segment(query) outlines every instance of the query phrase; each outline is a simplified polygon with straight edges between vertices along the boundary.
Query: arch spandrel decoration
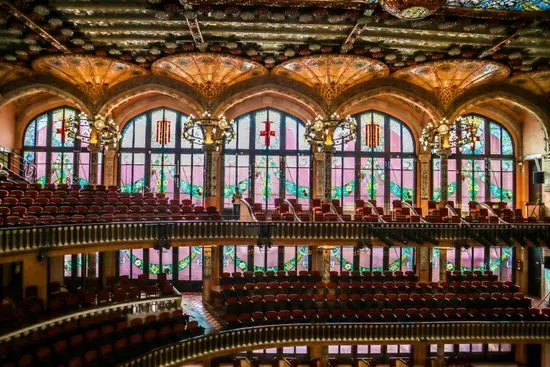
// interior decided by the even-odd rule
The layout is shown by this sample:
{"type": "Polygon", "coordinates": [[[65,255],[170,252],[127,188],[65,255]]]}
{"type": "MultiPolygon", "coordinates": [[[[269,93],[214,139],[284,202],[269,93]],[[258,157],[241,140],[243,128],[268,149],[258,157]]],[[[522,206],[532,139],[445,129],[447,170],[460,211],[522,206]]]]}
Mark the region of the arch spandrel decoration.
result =
{"type": "Polygon", "coordinates": [[[6,84],[16,80],[28,77],[32,75],[32,71],[26,68],[12,64],[3,62],[0,62],[0,85],[6,84]]]}
{"type": "Polygon", "coordinates": [[[152,70],[154,74],[163,75],[176,79],[192,87],[207,99],[211,100],[222,93],[226,89],[240,82],[256,77],[267,75],[268,71],[261,64],[236,56],[217,54],[193,53],[176,55],[166,57],[155,62],[152,66],[152,70]]]}
{"type": "Polygon", "coordinates": [[[536,94],[545,97],[550,98],[550,70],[543,71],[524,73],[510,78],[509,83],[513,84],[526,89],[536,94]]]}
{"type": "Polygon", "coordinates": [[[48,56],[39,58],[33,62],[33,69],[37,72],[51,75],[75,85],[87,95],[91,99],[92,103],[97,103],[109,88],[132,78],[147,75],[149,71],[133,64],[104,57],[94,56],[70,55],[62,55],[60,56],[48,56]]]}
{"type": "Polygon", "coordinates": [[[353,55],[315,55],[294,59],[283,63],[274,68],[272,72],[275,75],[282,76],[299,81],[318,91],[329,106],[343,91],[370,80],[386,77],[389,73],[389,68],[384,64],[376,60],[365,57],[353,55]]]}
{"type": "Polygon", "coordinates": [[[402,69],[394,73],[393,77],[404,80],[423,88],[433,93],[444,106],[449,106],[453,100],[468,90],[474,87],[491,82],[503,81],[510,73],[509,68],[499,63],[487,60],[476,60],[458,59],[456,60],[447,60],[431,62],[402,69]]]}

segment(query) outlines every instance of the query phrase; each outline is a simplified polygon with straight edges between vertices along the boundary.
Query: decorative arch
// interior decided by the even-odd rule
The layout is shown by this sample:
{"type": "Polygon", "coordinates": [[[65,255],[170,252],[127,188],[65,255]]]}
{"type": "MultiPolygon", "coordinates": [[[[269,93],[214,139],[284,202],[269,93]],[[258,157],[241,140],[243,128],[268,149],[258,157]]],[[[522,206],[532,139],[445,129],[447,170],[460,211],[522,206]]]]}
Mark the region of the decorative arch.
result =
{"type": "Polygon", "coordinates": [[[266,107],[261,101],[262,96],[273,96],[281,100],[274,102],[281,104],[278,106],[272,106],[283,110],[294,109],[295,116],[305,121],[312,119],[316,116],[324,113],[324,104],[318,93],[314,90],[299,82],[289,79],[271,76],[266,76],[245,81],[235,85],[230,88],[212,102],[212,110],[214,115],[225,113],[227,117],[234,118],[244,111],[238,107],[246,102],[252,102],[254,107],[247,109],[249,110],[266,107]]]}
{"type": "Polygon", "coordinates": [[[525,89],[504,83],[494,85],[482,86],[467,92],[456,100],[449,110],[455,111],[450,118],[456,118],[466,113],[470,110],[489,101],[500,100],[504,100],[513,104],[533,114],[539,121],[546,137],[550,137],[550,108],[544,104],[548,102],[547,101],[525,89]]]}
{"type": "Polygon", "coordinates": [[[390,78],[385,78],[371,81],[354,87],[342,94],[335,102],[337,112],[341,114],[351,114],[359,112],[356,106],[360,106],[370,100],[382,96],[392,96],[405,102],[425,113],[428,120],[424,123],[439,121],[444,115],[444,110],[440,103],[429,93],[423,89],[410,83],[401,80],[390,78]]]}
{"type": "Polygon", "coordinates": [[[369,200],[375,200],[379,206],[387,205],[394,200],[405,200],[414,201],[416,181],[415,175],[416,157],[416,143],[411,129],[402,121],[389,114],[374,110],[368,110],[354,115],[358,123],[357,138],[349,142],[336,145],[332,165],[332,181],[331,198],[340,200],[342,205],[346,209],[354,209],[356,199],[369,200]]]}
{"type": "MultiPolygon", "coordinates": [[[[476,144],[464,146],[453,150],[448,161],[448,197],[450,201],[454,201],[459,208],[468,208],[468,203],[472,201],[479,202],[504,202],[514,206],[514,195],[516,182],[515,177],[515,153],[516,149],[511,133],[499,122],[482,115],[474,114],[467,114],[476,120],[478,127],[476,144]]],[[[439,159],[434,153],[432,161],[433,200],[438,201],[440,196],[440,186],[439,159]]]]}
{"type": "Polygon", "coordinates": [[[152,94],[165,96],[176,100],[183,101],[188,106],[186,110],[196,115],[200,114],[205,109],[206,103],[203,97],[199,95],[191,88],[184,83],[162,76],[153,75],[131,79],[116,86],[110,90],[103,100],[103,102],[98,109],[98,113],[104,115],[111,115],[116,109],[120,108],[138,98],[152,94]]]}
{"type": "Polygon", "coordinates": [[[64,81],[47,76],[37,76],[30,79],[26,79],[18,80],[12,83],[0,87],[0,107],[8,103],[16,101],[22,98],[44,93],[56,96],[66,101],[67,105],[75,106],[80,111],[89,114],[88,101],[85,95],[79,90],[72,85],[64,81]]]}
{"type": "Polygon", "coordinates": [[[277,198],[292,198],[305,207],[309,206],[311,194],[311,149],[305,138],[305,125],[300,119],[283,111],[270,108],[262,108],[237,117],[235,125],[236,135],[234,140],[225,144],[223,154],[223,185],[224,207],[230,207],[232,197],[238,188],[244,197],[249,197],[266,209],[273,209],[277,198]]]}
{"type": "MultiPolygon", "coordinates": [[[[90,183],[91,168],[90,163],[90,153],[85,142],[68,136],[64,127],[64,121],[78,115],[80,111],[68,106],[62,106],[44,112],[36,116],[26,125],[23,135],[22,147],[23,155],[27,160],[34,163],[36,167],[36,181],[44,184],[49,183],[78,184],[82,186],[90,183]]],[[[98,172],[102,172],[103,153],[99,153],[98,172]]],[[[102,184],[102,174],[99,174],[97,183],[102,184]]]]}

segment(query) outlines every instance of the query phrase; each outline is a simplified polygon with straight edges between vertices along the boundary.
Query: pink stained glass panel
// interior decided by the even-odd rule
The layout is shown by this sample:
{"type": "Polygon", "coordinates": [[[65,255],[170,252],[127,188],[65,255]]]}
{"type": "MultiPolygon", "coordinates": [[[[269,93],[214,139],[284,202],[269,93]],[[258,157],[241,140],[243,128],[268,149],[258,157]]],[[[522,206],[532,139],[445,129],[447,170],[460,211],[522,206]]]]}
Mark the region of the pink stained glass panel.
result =
{"type": "Polygon", "coordinates": [[[372,271],[384,271],[383,264],[384,251],[384,247],[373,247],[372,250],[372,271]]]}
{"type": "Polygon", "coordinates": [[[193,246],[190,248],[191,254],[191,280],[198,281],[203,279],[203,250],[201,246],[193,246]]]}
{"type": "Polygon", "coordinates": [[[119,253],[119,275],[126,275],[130,276],[131,274],[131,269],[132,265],[130,255],[130,250],[125,249],[121,249],[119,253]]]}
{"type": "Polygon", "coordinates": [[[133,249],[131,252],[131,262],[132,262],[131,266],[131,270],[132,278],[137,279],[139,275],[143,274],[144,272],[145,263],[144,262],[143,249],[133,249]]]}

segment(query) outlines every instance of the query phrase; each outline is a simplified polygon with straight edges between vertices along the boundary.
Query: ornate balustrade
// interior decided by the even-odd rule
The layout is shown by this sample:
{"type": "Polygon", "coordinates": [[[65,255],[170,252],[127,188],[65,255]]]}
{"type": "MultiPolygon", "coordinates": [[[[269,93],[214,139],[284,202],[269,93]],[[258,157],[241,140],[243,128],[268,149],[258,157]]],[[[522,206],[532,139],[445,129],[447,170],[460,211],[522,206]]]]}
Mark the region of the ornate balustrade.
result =
{"type": "Polygon", "coordinates": [[[534,322],[518,322],[441,322],[419,323],[382,323],[312,324],[292,324],[252,327],[215,333],[186,340],[159,348],[121,365],[125,367],[136,367],[171,366],[234,353],[277,346],[344,344],[410,344],[414,343],[437,344],[480,343],[543,343],[550,340],[550,321],[534,322]]]}
{"type": "Polygon", "coordinates": [[[20,227],[0,228],[0,254],[8,254],[42,249],[46,250],[93,245],[106,245],[136,243],[152,243],[159,239],[166,239],[172,241],[228,241],[235,243],[242,241],[255,241],[258,237],[260,225],[270,227],[271,240],[298,243],[312,243],[335,240],[345,242],[354,243],[359,240],[387,240],[396,241],[405,240],[410,243],[436,243],[440,241],[456,241],[474,239],[480,239],[496,244],[499,239],[507,243],[513,239],[522,244],[527,244],[527,240],[536,244],[550,241],[550,224],[464,224],[400,223],[315,222],[277,222],[267,223],[231,221],[183,221],[181,222],[127,222],[88,224],[73,224],[50,226],[20,227]]]}
{"type": "Polygon", "coordinates": [[[130,313],[153,312],[181,308],[181,304],[182,300],[181,296],[173,296],[169,297],[154,298],[145,300],[122,303],[111,304],[103,307],[96,307],[68,314],[55,318],[43,321],[39,323],[28,326],[0,336],[0,343],[4,343],[20,337],[28,335],[37,330],[44,330],[56,325],[60,325],[70,321],[77,320],[91,316],[97,317],[97,316],[108,313],[112,311],[121,311],[124,313],[130,313]]]}

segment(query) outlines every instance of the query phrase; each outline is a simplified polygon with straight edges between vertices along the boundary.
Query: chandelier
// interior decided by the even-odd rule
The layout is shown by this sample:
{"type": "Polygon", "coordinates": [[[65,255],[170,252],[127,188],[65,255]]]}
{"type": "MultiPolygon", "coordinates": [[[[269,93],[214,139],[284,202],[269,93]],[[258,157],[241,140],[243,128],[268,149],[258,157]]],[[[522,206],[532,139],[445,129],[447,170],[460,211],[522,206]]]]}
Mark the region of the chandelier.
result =
{"type": "Polygon", "coordinates": [[[100,115],[97,115],[92,118],[88,117],[84,112],[64,120],[64,127],[61,129],[66,136],[95,146],[116,149],[121,136],[118,125],[111,119],[107,119],[100,115]]]}
{"type": "Polygon", "coordinates": [[[453,122],[449,121],[445,116],[438,124],[429,123],[423,130],[419,139],[422,147],[425,151],[434,149],[436,154],[444,154],[449,152],[453,148],[459,148],[470,144],[473,151],[476,147],[476,143],[480,141],[480,137],[477,136],[478,124],[473,116],[464,117],[460,116],[453,122]]]}
{"type": "Polygon", "coordinates": [[[231,142],[235,135],[234,124],[234,120],[229,121],[222,115],[218,116],[218,118],[213,118],[209,111],[205,111],[200,117],[195,117],[194,115],[190,115],[184,124],[182,134],[185,139],[193,143],[203,145],[207,144],[220,145],[225,142],[231,142]],[[202,127],[202,129],[197,129],[197,127],[202,127]]]}
{"type": "Polygon", "coordinates": [[[306,141],[311,144],[324,145],[329,145],[346,143],[356,138],[356,132],[357,124],[354,118],[348,115],[344,118],[341,118],[338,114],[334,113],[328,118],[323,118],[322,116],[318,115],[313,122],[309,122],[306,126],[305,137],[306,141]],[[334,136],[330,135],[333,131],[334,136]]]}

